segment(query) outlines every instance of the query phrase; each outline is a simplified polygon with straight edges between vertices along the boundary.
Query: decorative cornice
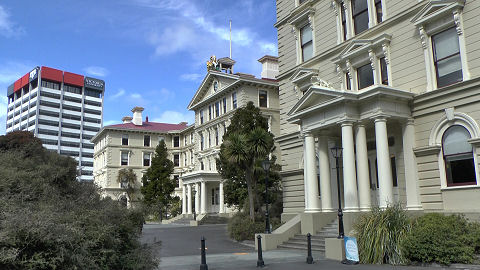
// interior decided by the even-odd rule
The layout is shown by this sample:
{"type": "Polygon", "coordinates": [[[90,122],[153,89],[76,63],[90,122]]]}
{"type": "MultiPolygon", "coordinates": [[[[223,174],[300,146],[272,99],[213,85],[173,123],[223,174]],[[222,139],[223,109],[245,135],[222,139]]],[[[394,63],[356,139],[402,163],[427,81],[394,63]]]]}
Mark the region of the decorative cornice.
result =
{"type": "Polygon", "coordinates": [[[476,147],[480,147],[480,138],[473,138],[467,141],[469,142],[469,143],[476,147]]]}
{"type": "Polygon", "coordinates": [[[431,146],[417,147],[413,149],[414,152],[417,157],[427,156],[432,155],[438,155],[441,149],[441,146],[439,145],[433,145],[431,146]]]}

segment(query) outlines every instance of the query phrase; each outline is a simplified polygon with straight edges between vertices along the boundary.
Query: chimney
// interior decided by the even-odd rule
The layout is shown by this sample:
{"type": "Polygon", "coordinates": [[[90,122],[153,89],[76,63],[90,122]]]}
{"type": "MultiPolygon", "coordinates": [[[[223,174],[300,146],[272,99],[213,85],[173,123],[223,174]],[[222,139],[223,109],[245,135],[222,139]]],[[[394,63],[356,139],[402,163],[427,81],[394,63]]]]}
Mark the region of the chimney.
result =
{"type": "Polygon", "coordinates": [[[179,125],[187,125],[189,123],[185,122],[180,122],[179,125]]]}
{"type": "Polygon", "coordinates": [[[132,117],[128,116],[126,116],[122,118],[122,122],[125,124],[133,122],[132,121],[132,117]]]}
{"type": "Polygon", "coordinates": [[[276,80],[276,77],[279,73],[278,57],[267,55],[264,56],[258,60],[261,64],[262,62],[262,67],[261,78],[270,79],[276,80]]]}
{"type": "Polygon", "coordinates": [[[149,121],[149,119],[147,115],[146,117],[146,121],[144,121],[148,123],[149,121]]]}
{"type": "Polygon", "coordinates": [[[142,113],[144,109],[143,107],[139,107],[137,106],[132,109],[133,114],[133,118],[132,122],[134,125],[141,126],[143,121],[142,114],[142,113]]]}

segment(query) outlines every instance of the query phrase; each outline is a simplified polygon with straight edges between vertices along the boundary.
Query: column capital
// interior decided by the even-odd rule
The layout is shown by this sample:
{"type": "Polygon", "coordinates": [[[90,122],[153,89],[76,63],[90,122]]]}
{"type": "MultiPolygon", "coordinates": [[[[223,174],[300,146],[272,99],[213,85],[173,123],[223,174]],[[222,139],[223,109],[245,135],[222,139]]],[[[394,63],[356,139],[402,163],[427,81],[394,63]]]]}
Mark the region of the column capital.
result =
{"type": "Polygon", "coordinates": [[[378,114],[371,118],[373,119],[375,123],[380,122],[387,122],[387,120],[389,117],[388,115],[384,114],[378,114]]]}
{"type": "Polygon", "coordinates": [[[404,120],[404,124],[409,125],[414,125],[414,119],[412,118],[408,118],[404,120]]]}
{"type": "Polygon", "coordinates": [[[304,139],[306,137],[313,137],[313,132],[309,130],[302,130],[301,132],[300,130],[299,138],[304,139]]]}
{"type": "Polygon", "coordinates": [[[345,120],[340,122],[341,127],[348,126],[352,126],[353,128],[354,121],[352,120],[345,120]]]}

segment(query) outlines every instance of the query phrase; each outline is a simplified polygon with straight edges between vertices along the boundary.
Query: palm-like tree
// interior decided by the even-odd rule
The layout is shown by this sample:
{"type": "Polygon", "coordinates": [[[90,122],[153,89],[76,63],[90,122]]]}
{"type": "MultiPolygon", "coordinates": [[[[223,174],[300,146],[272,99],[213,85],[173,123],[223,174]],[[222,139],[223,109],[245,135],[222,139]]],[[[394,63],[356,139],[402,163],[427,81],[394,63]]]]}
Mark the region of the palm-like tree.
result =
{"type": "Polygon", "coordinates": [[[244,134],[237,132],[232,133],[224,140],[223,151],[223,155],[226,160],[233,165],[235,165],[244,172],[244,176],[246,181],[249,201],[249,214],[251,219],[254,220],[255,212],[254,203],[256,200],[255,188],[256,184],[257,176],[256,172],[258,171],[260,162],[268,157],[269,153],[273,151],[274,144],[272,134],[262,128],[258,127],[244,134]]]}

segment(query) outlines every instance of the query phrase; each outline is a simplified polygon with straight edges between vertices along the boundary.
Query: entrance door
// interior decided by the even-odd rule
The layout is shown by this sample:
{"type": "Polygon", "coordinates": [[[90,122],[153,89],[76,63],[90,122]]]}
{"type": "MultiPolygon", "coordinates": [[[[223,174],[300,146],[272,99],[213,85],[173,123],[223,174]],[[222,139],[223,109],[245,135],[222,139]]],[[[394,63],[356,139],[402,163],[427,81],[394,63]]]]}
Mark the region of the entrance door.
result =
{"type": "MultiPolygon", "coordinates": [[[[379,190],[378,167],[377,159],[376,155],[376,151],[369,151],[368,156],[368,161],[370,181],[371,197],[372,206],[379,206],[379,190]]],[[[393,201],[398,203],[399,199],[398,182],[397,178],[396,159],[395,155],[391,154],[391,159],[390,157],[392,171],[393,189],[393,201]]],[[[389,148],[390,153],[394,153],[393,147],[389,148]]]]}
{"type": "Polygon", "coordinates": [[[218,213],[219,211],[219,189],[218,187],[216,188],[212,188],[211,191],[211,210],[210,212],[214,213],[218,213]]]}

